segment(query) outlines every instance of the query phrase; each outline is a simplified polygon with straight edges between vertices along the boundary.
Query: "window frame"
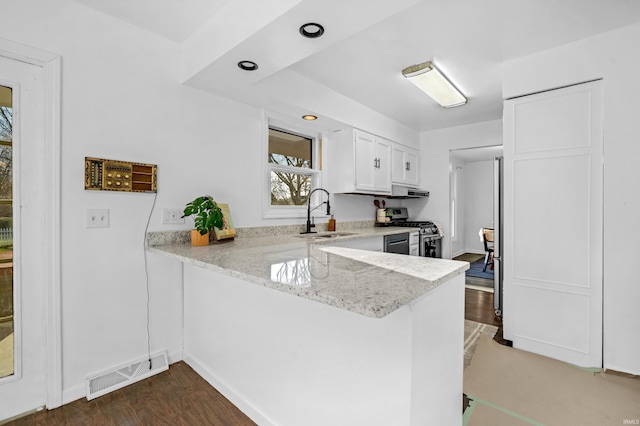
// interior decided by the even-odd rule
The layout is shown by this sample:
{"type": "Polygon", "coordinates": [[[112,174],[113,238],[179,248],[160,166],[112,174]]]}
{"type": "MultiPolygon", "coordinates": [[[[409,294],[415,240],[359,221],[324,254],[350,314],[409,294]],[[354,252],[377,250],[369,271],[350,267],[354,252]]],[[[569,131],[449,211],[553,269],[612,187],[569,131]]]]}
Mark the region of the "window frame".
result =
{"type": "MultiPolygon", "coordinates": [[[[261,154],[263,169],[263,189],[262,193],[263,203],[263,218],[268,219],[293,218],[307,218],[307,206],[283,206],[271,205],[271,172],[276,171],[311,175],[311,191],[322,186],[322,172],[321,168],[322,162],[322,132],[311,126],[301,126],[285,118],[275,118],[271,116],[265,116],[265,122],[263,128],[263,146],[261,154]],[[272,163],[268,162],[269,148],[269,128],[301,136],[311,140],[311,148],[312,168],[303,168],[272,163]]],[[[318,204],[319,195],[317,193],[312,195],[311,201],[312,207],[318,204]]],[[[311,213],[312,217],[321,216],[319,209],[311,213]]]]}

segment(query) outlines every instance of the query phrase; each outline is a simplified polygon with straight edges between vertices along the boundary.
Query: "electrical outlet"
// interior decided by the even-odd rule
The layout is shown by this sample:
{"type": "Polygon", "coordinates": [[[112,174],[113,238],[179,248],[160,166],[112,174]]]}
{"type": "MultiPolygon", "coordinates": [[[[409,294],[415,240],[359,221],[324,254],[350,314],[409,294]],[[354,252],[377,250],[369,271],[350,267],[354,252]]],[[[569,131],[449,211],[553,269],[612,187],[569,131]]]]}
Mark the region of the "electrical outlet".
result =
{"type": "Polygon", "coordinates": [[[184,224],[185,222],[184,218],[182,218],[183,213],[183,209],[167,208],[163,208],[162,211],[162,219],[161,224],[184,224]]]}
{"type": "Polygon", "coordinates": [[[109,209],[87,209],[87,228],[104,228],[109,227],[109,209]]]}

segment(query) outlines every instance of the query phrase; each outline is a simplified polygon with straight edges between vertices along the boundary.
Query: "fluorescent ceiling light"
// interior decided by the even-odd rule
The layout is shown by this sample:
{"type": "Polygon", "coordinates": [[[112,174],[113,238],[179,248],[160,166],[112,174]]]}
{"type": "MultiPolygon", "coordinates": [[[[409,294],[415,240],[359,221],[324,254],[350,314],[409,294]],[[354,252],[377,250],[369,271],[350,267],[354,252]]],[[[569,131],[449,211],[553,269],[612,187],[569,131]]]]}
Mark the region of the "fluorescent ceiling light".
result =
{"type": "Polygon", "coordinates": [[[442,106],[446,108],[454,107],[466,104],[467,100],[440,71],[436,69],[432,62],[425,62],[420,64],[415,65],[405,68],[402,72],[406,78],[426,93],[438,103],[442,106]]]}

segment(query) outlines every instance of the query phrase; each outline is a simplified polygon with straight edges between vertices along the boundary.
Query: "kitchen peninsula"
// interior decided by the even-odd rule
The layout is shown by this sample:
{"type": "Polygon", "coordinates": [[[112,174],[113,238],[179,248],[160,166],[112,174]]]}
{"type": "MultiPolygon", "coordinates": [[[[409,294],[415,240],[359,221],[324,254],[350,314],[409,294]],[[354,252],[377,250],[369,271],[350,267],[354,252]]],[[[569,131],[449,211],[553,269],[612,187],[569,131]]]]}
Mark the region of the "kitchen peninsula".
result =
{"type": "Polygon", "coordinates": [[[298,235],[237,239],[233,242],[203,247],[184,245],[151,246],[148,251],[183,262],[184,310],[184,360],[257,423],[280,425],[390,425],[460,424],[462,420],[461,400],[462,393],[464,293],[464,273],[469,263],[446,260],[373,252],[336,246],[335,243],[400,232],[390,228],[373,228],[327,237],[304,238],[298,235]]]}

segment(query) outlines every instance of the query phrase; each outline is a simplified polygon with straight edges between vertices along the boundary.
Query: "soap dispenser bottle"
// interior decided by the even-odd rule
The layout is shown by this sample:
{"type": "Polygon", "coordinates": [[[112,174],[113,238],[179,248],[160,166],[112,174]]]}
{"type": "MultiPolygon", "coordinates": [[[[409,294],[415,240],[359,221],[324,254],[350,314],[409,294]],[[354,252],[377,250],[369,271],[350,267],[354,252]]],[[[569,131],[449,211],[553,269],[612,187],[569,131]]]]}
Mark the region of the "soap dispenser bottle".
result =
{"type": "Polygon", "coordinates": [[[336,220],[335,220],[333,215],[331,215],[331,217],[328,222],[328,231],[335,231],[336,229],[336,220]]]}

